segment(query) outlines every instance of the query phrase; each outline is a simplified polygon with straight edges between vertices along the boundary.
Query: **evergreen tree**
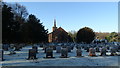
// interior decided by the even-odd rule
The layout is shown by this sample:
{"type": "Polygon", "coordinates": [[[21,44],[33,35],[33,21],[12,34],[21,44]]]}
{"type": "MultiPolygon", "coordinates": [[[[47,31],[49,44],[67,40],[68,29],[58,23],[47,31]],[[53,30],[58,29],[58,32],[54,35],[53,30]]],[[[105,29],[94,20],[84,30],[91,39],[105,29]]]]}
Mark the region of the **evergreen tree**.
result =
{"type": "Polygon", "coordinates": [[[35,17],[37,16],[30,14],[32,15],[29,15],[27,22],[28,23],[24,23],[21,28],[21,30],[20,28],[21,34],[22,36],[21,41],[28,43],[36,43],[47,42],[48,40],[48,34],[47,36],[48,31],[44,29],[44,25],[43,27],[42,23],[40,23],[40,20],[35,17]]]}
{"type": "Polygon", "coordinates": [[[77,43],[81,43],[82,42],[86,43],[90,43],[94,40],[95,36],[95,34],[92,29],[88,27],[83,27],[85,28],[80,29],[77,33],[76,39],[77,43]]]}
{"type": "Polygon", "coordinates": [[[13,19],[14,17],[14,15],[11,11],[12,8],[7,6],[7,5],[3,3],[2,10],[2,40],[4,44],[4,42],[7,43],[14,42],[15,40],[15,31],[16,29],[15,30],[16,24],[13,19]]]}

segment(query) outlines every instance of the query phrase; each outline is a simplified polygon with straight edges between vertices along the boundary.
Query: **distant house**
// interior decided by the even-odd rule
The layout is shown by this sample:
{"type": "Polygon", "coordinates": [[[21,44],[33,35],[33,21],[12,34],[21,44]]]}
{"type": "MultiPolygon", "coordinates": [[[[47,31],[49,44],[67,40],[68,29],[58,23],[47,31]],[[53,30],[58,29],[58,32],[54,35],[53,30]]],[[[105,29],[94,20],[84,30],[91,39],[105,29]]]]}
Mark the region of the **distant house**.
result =
{"type": "Polygon", "coordinates": [[[51,43],[52,41],[53,43],[56,42],[61,43],[68,42],[72,42],[72,38],[71,38],[69,34],[68,36],[68,33],[61,27],[57,28],[56,25],[56,20],[54,18],[54,26],[52,27],[52,31],[53,32],[49,33],[48,37],[48,41],[51,43]]]}

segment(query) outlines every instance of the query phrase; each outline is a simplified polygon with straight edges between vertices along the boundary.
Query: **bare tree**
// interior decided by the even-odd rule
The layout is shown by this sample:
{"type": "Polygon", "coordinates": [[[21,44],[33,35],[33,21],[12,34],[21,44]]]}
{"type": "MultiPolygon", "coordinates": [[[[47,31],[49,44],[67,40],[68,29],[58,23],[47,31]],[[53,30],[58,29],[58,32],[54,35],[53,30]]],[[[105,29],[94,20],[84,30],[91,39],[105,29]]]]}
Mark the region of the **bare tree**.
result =
{"type": "Polygon", "coordinates": [[[15,20],[19,22],[19,23],[23,23],[25,20],[28,14],[26,7],[17,3],[11,5],[12,9],[12,11],[14,14],[15,20]]]}

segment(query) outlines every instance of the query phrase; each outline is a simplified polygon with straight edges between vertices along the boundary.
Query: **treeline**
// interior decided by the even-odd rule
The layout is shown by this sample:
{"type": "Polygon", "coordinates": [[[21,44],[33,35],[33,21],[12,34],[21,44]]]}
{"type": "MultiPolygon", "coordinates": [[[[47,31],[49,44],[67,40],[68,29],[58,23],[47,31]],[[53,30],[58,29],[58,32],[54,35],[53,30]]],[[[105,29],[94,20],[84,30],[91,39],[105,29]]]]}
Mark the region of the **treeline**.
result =
{"type": "Polygon", "coordinates": [[[104,38],[110,34],[111,33],[107,32],[95,32],[97,38],[98,36],[100,40],[101,39],[106,39],[104,38]]]}
{"type": "MultiPolygon", "coordinates": [[[[120,42],[120,33],[117,33],[117,32],[111,32],[110,34],[109,32],[94,32],[95,35],[94,37],[95,40],[96,38],[100,40],[102,39],[106,39],[108,42],[120,42]]],[[[68,32],[69,34],[72,38],[74,40],[74,42],[77,42],[77,34],[78,34],[78,31],[74,31],[74,30],[73,31],[70,31],[68,32]]],[[[81,37],[81,40],[83,37],[85,38],[86,37],[87,40],[88,38],[87,35],[90,36],[89,33],[85,36],[85,33],[84,33],[83,36],[81,32],[79,35],[81,35],[82,37],[81,37]],[[84,37],[85,36],[85,37],[84,37]]],[[[83,30],[86,31],[86,29],[83,30]]],[[[79,31],[82,29],[84,29],[82,28],[79,31]]],[[[86,28],[85,26],[84,28],[86,28]]],[[[93,31],[90,31],[93,32],[93,31]]],[[[91,29],[91,28],[90,28],[91,29]]]]}
{"type": "Polygon", "coordinates": [[[48,42],[48,30],[46,30],[40,21],[40,19],[38,19],[35,15],[31,14],[28,13],[26,7],[17,3],[13,4],[8,4],[3,2],[2,5],[2,43],[35,43],[48,42]]]}

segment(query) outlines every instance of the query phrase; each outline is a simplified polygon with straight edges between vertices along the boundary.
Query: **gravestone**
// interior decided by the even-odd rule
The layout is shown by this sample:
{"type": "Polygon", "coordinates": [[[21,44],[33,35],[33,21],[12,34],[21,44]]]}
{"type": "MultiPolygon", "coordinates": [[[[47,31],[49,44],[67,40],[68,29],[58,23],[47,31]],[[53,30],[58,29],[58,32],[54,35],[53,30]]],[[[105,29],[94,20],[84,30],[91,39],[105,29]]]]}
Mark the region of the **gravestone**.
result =
{"type": "Polygon", "coordinates": [[[46,45],[43,45],[43,49],[41,50],[45,50],[46,45]]]}
{"type": "Polygon", "coordinates": [[[56,46],[56,53],[61,53],[61,46],[56,46]]]}
{"type": "Polygon", "coordinates": [[[100,57],[101,56],[106,56],[106,53],[107,51],[105,47],[104,46],[101,50],[100,54],[101,53],[100,57]]]}
{"type": "Polygon", "coordinates": [[[81,46],[76,46],[76,49],[81,49],[81,46]]]}
{"type": "Polygon", "coordinates": [[[72,47],[68,46],[67,47],[68,52],[71,52],[71,48],[72,47]]]}
{"type": "Polygon", "coordinates": [[[3,44],[2,47],[4,51],[8,51],[9,47],[9,44],[3,44]]]}
{"type": "Polygon", "coordinates": [[[81,49],[77,49],[76,51],[77,57],[81,57],[82,55],[82,50],[81,49]]]}
{"type": "Polygon", "coordinates": [[[29,49],[28,58],[28,60],[33,59],[37,59],[36,56],[36,50],[34,49],[29,49]]]}
{"type": "Polygon", "coordinates": [[[19,45],[15,45],[15,51],[20,51],[20,47],[21,48],[19,45]]]}
{"type": "Polygon", "coordinates": [[[46,48],[47,50],[48,46],[45,46],[44,49],[44,53],[46,53],[46,48]]]}
{"type": "Polygon", "coordinates": [[[36,50],[36,53],[38,53],[38,47],[36,46],[31,46],[33,47],[31,48],[36,50]]]}
{"type": "Polygon", "coordinates": [[[89,56],[96,56],[95,51],[95,49],[94,48],[90,48],[89,51],[89,56]]]}
{"type": "Polygon", "coordinates": [[[14,46],[12,44],[9,49],[10,54],[8,55],[12,55],[17,53],[14,51],[14,46]]]}
{"type": "Polygon", "coordinates": [[[86,49],[86,52],[89,52],[89,47],[87,45],[86,49]]]}
{"type": "Polygon", "coordinates": [[[110,47],[108,46],[106,46],[108,51],[109,49],[110,51],[110,47]]]}
{"type": "Polygon", "coordinates": [[[114,47],[111,47],[110,50],[111,54],[109,55],[113,56],[117,55],[116,51],[114,47]]]}
{"type": "Polygon", "coordinates": [[[99,47],[94,48],[96,49],[96,52],[100,52],[99,47]]]}
{"type": "Polygon", "coordinates": [[[4,50],[0,49],[0,61],[3,61],[3,51],[4,50]]]}
{"type": "Polygon", "coordinates": [[[56,50],[56,45],[54,45],[52,46],[53,50],[56,50]]]}
{"type": "Polygon", "coordinates": [[[68,52],[67,48],[62,48],[61,51],[61,58],[67,58],[68,56],[68,52]]]}
{"type": "Polygon", "coordinates": [[[43,44],[38,45],[41,47],[42,47],[46,44],[41,43],[43,44]]]}
{"type": "Polygon", "coordinates": [[[25,46],[25,44],[19,44],[21,50],[22,48],[23,47],[25,46]]]}
{"type": "Polygon", "coordinates": [[[75,49],[74,48],[74,45],[71,45],[71,50],[75,49]]]}
{"type": "Polygon", "coordinates": [[[54,58],[53,55],[53,49],[49,47],[47,48],[46,49],[46,58],[54,58]]]}

